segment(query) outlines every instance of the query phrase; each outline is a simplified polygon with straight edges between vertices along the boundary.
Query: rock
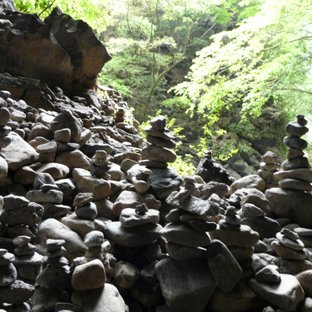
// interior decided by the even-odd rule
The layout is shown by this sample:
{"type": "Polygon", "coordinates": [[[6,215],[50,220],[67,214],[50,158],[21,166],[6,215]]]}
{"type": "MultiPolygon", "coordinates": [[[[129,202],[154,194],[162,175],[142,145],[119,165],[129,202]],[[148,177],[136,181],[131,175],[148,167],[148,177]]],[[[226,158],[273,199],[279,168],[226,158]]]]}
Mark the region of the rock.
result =
{"type": "Polygon", "coordinates": [[[87,170],[91,169],[90,168],[90,162],[88,158],[79,150],[75,150],[70,152],[65,152],[61,154],[56,157],[56,162],[60,163],[66,166],[71,170],[73,170],[76,168],[81,168],[87,170]]]}
{"type": "Polygon", "coordinates": [[[29,298],[33,295],[34,291],[34,287],[31,285],[20,280],[16,280],[13,284],[10,285],[10,287],[1,288],[0,295],[0,303],[5,303],[20,304],[29,300],[29,298]]]}
{"type": "Polygon", "coordinates": [[[120,217],[120,221],[122,225],[122,227],[129,228],[150,223],[158,224],[159,220],[159,211],[158,211],[154,209],[150,209],[143,214],[138,214],[135,209],[131,208],[126,208],[121,211],[120,217]]]}
{"type": "Polygon", "coordinates": [[[8,164],[5,159],[0,156],[0,179],[7,176],[8,172],[8,164]]]}
{"type": "Polygon", "coordinates": [[[184,245],[178,244],[171,242],[167,242],[166,246],[165,246],[168,253],[171,258],[178,260],[183,260],[197,258],[201,258],[205,259],[206,257],[206,249],[201,247],[189,247],[184,245]]]}
{"type": "Polygon", "coordinates": [[[279,284],[281,280],[280,273],[277,271],[275,266],[271,265],[267,265],[258,271],[255,275],[256,280],[259,282],[270,284],[279,284]]]}
{"type": "Polygon", "coordinates": [[[310,297],[312,297],[312,270],[306,270],[296,275],[296,277],[298,280],[300,284],[304,290],[305,294],[310,297]]]}
{"type": "Polygon", "coordinates": [[[294,311],[300,302],[304,301],[304,292],[298,281],[294,276],[286,274],[280,274],[281,282],[278,284],[270,284],[258,282],[256,279],[251,279],[249,282],[250,287],[260,296],[266,300],[270,303],[278,307],[287,311],[294,311]]]}
{"type": "Polygon", "coordinates": [[[86,234],[84,238],[84,242],[88,248],[101,246],[103,244],[104,240],[104,236],[102,232],[95,230],[86,234]]]}
{"type": "Polygon", "coordinates": [[[50,218],[50,219],[45,220],[40,224],[38,234],[38,240],[43,247],[48,238],[59,239],[64,239],[66,243],[65,242],[65,247],[68,253],[69,258],[74,258],[78,256],[82,256],[85,252],[87,248],[84,243],[78,235],[78,234],[73,231],[65,225],[58,221],[54,219],[50,218]]]}
{"type": "Polygon", "coordinates": [[[297,191],[284,190],[279,188],[271,188],[266,191],[265,194],[270,203],[271,210],[279,217],[284,217],[288,218],[290,217],[293,222],[298,224],[303,227],[312,227],[312,209],[310,209],[312,204],[312,195],[308,193],[297,191]]]}
{"type": "Polygon", "coordinates": [[[115,286],[111,284],[106,283],[104,287],[98,289],[86,291],[74,291],[71,298],[73,303],[79,307],[82,311],[87,312],[128,312],[127,307],[123,299],[115,286]]]}
{"type": "Polygon", "coordinates": [[[174,191],[178,190],[180,185],[182,184],[182,178],[172,169],[168,168],[164,169],[158,168],[150,168],[152,172],[152,175],[150,175],[148,181],[150,184],[151,191],[155,194],[156,198],[165,198],[171,193],[174,191]]]}
{"type": "Polygon", "coordinates": [[[162,231],[162,235],[168,242],[172,242],[178,244],[184,245],[190,247],[204,246],[208,246],[210,243],[210,238],[209,234],[195,231],[190,226],[183,224],[177,224],[169,223],[164,227],[162,231]]]}
{"type": "Polygon", "coordinates": [[[312,189],[312,185],[308,182],[296,179],[290,178],[286,178],[281,180],[278,182],[279,187],[283,189],[297,190],[302,191],[311,191],[312,189]]]}
{"type": "Polygon", "coordinates": [[[297,136],[289,136],[284,138],[284,142],[287,146],[288,147],[292,149],[302,150],[306,148],[308,145],[308,143],[304,140],[300,138],[297,136]]]}
{"type": "Polygon", "coordinates": [[[52,163],[49,163],[45,164],[37,169],[36,172],[41,173],[46,173],[50,174],[53,178],[54,180],[58,180],[64,178],[68,175],[70,171],[69,167],[60,163],[50,162],[52,163]]]}
{"type": "Polygon", "coordinates": [[[68,93],[73,92],[75,87],[80,86],[92,89],[95,85],[95,78],[100,71],[105,62],[110,59],[105,48],[96,38],[88,24],[80,20],[78,21],[73,20],[69,15],[64,14],[58,9],[54,9],[48,18],[43,23],[39,18],[34,15],[29,15],[18,12],[9,12],[5,18],[11,22],[11,27],[5,27],[5,34],[0,42],[0,47],[7,47],[3,55],[4,61],[1,67],[1,72],[13,72],[21,76],[32,77],[36,79],[40,79],[50,85],[55,85],[59,86],[68,93]],[[49,61],[43,56],[46,56],[46,51],[49,51],[49,61]],[[6,39],[11,36],[11,40],[6,39]],[[11,55],[16,55],[13,59],[11,55]],[[31,51],[37,51],[33,54],[31,51]]]}
{"type": "Polygon", "coordinates": [[[302,311],[303,312],[311,312],[312,310],[312,298],[307,297],[306,299],[305,297],[305,300],[303,304],[302,311]]]}
{"type": "Polygon", "coordinates": [[[150,244],[156,240],[157,240],[161,233],[162,227],[157,224],[147,224],[133,228],[123,228],[120,222],[111,222],[106,225],[104,232],[105,237],[122,246],[129,247],[139,247],[144,246],[150,244]]]}
{"type": "MultiPolygon", "coordinates": [[[[11,263],[7,264],[9,265],[0,265],[0,287],[7,286],[9,286],[13,284],[17,277],[17,272],[15,266],[11,263]]],[[[0,260],[1,262],[1,258],[0,260]]]]}
{"type": "Polygon", "coordinates": [[[234,257],[228,249],[225,244],[218,240],[212,240],[211,244],[207,247],[207,255],[208,263],[211,273],[214,277],[218,288],[225,293],[232,291],[235,286],[243,276],[243,271],[241,267],[234,257]]]}
{"type": "Polygon", "coordinates": [[[260,176],[256,175],[248,175],[237,180],[231,184],[230,188],[230,192],[231,194],[235,192],[236,190],[244,188],[255,188],[259,190],[260,191],[264,191],[266,188],[266,184],[265,182],[260,176]]]}
{"type": "Polygon", "coordinates": [[[302,168],[297,168],[299,169],[287,170],[281,170],[276,172],[273,176],[276,181],[280,181],[280,180],[289,178],[296,179],[308,182],[312,182],[312,169],[302,168]]]}
{"type": "Polygon", "coordinates": [[[124,289],[130,289],[135,283],[138,280],[140,272],[139,271],[135,266],[130,263],[129,263],[122,261],[118,261],[116,265],[114,271],[114,280],[117,287],[124,289]]]}
{"type": "Polygon", "coordinates": [[[204,311],[206,306],[214,292],[216,286],[213,277],[209,271],[206,261],[202,259],[193,259],[181,261],[175,261],[169,258],[158,261],[156,265],[156,274],[159,281],[162,292],[170,311],[175,312],[204,311]]]}
{"type": "Polygon", "coordinates": [[[83,264],[76,266],[73,272],[71,279],[71,283],[74,290],[78,290],[80,291],[99,288],[103,287],[106,281],[106,276],[104,266],[100,260],[96,259],[83,264]]]}
{"type": "Polygon", "coordinates": [[[63,194],[61,191],[52,189],[50,191],[44,192],[40,190],[32,190],[28,192],[27,191],[26,197],[28,200],[33,202],[40,203],[52,203],[61,204],[63,200],[63,194]]]}
{"type": "Polygon", "coordinates": [[[149,145],[149,146],[141,150],[141,156],[143,160],[146,159],[154,161],[169,162],[174,162],[176,159],[176,154],[170,150],[166,148],[161,147],[152,145],[149,145]]]}
{"type": "Polygon", "coordinates": [[[0,149],[0,155],[6,160],[9,169],[15,171],[22,167],[26,165],[34,162],[39,156],[35,149],[22,139],[18,134],[12,132],[7,136],[11,139],[11,143],[7,146],[0,149]]]}

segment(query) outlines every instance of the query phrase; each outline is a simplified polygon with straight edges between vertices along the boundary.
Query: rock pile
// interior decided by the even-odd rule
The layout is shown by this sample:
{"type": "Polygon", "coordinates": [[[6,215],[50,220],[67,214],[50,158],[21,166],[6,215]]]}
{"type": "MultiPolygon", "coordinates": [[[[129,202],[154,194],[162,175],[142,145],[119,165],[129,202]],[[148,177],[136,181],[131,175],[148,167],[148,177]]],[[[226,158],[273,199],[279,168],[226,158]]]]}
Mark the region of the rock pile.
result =
{"type": "Polygon", "coordinates": [[[276,187],[277,185],[276,181],[272,175],[280,169],[280,165],[276,154],[270,151],[267,151],[261,158],[260,168],[258,171],[259,176],[266,182],[266,186],[267,188],[276,187]]]}
{"type": "Polygon", "coordinates": [[[310,195],[312,178],[312,172],[307,157],[304,156],[304,150],[307,146],[307,141],[301,138],[304,135],[308,132],[307,121],[303,115],[297,115],[297,121],[288,123],[286,127],[287,137],[285,137],[284,142],[288,148],[287,159],[281,164],[281,170],[277,171],[273,176],[278,182],[279,188],[273,188],[266,191],[266,195],[269,200],[273,212],[278,216],[284,218],[291,217],[291,221],[295,222],[304,227],[308,227],[312,226],[311,218],[312,216],[312,211],[310,207],[312,203],[312,195],[310,195]]]}

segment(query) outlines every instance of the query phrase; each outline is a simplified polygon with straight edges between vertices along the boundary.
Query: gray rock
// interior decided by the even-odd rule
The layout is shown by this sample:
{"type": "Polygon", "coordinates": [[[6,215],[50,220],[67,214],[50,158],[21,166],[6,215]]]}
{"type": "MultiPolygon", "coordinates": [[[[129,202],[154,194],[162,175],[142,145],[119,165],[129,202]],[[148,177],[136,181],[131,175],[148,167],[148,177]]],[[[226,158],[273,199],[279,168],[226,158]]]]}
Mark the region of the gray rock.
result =
{"type": "Polygon", "coordinates": [[[140,274],[139,270],[133,265],[130,263],[124,261],[120,261],[118,262],[117,262],[115,267],[114,270],[114,281],[117,287],[121,288],[122,289],[129,289],[133,287],[135,283],[138,279],[140,274]]]}
{"type": "Polygon", "coordinates": [[[97,214],[97,208],[95,204],[95,203],[90,202],[82,206],[76,207],[76,208],[75,212],[78,218],[92,221],[96,218],[97,214]]]}
{"type": "Polygon", "coordinates": [[[264,191],[266,187],[266,183],[265,182],[260,176],[256,175],[248,175],[246,176],[241,178],[232,183],[230,187],[230,193],[233,194],[236,190],[244,188],[255,188],[261,191],[264,191]]]}
{"type": "Polygon", "coordinates": [[[118,290],[114,285],[106,283],[104,287],[97,289],[86,291],[74,291],[71,297],[73,304],[77,305],[82,311],[87,312],[128,312],[128,309],[125,303],[118,290]]]}
{"type": "Polygon", "coordinates": [[[266,191],[265,194],[270,203],[271,210],[279,217],[288,218],[290,217],[292,222],[296,223],[303,227],[312,227],[312,208],[311,210],[312,202],[312,195],[308,193],[297,191],[284,190],[279,188],[271,188],[266,191]]]}
{"type": "Polygon", "coordinates": [[[9,265],[1,265],[0,268],[0,287],[5,286],[9,286],[12,284],[13,284],[17,277],[17,271],[15,267],[12,263],[7,264],[9,265]]]}
{"type": "Polygon", "coordinates": [[[308,182],[297,179],[290,178],[286,178],[281,180],[278,182],[279,187],[283,188],[281,189],[286,189],[304,191],[311,191],[312,189],[312,185],[308,182]]]}
{"type": "Polygon", "coordinates": [[[312,297],[312,270],[306,270],[296,275],[296,277],[298,280],[303,289],[304,289],[306,296],[312,297]]]}
{"type": "Polygon", "coordinates": [[[98,247],[102,245],[104,241],[104,235],[102,232],[95,230],[86,234],[84,238],[84,242],[88,248],[93,247],[98,247]]]}
{"type": "Polygon", "coordinates": [[[204,310],[215,290],[216,285],[213,277],[209,271],[208,265],[206,261],[202,259],[193,259],[181,261],[175,261],[170,258],[159,261],[156,265],[156,274],[159,281],[162,292],[170,311],[175,312],[190,312],[188,311],[200,312],[204,310]]]}
{"type": "Polygon", "coordinates": [[[150,244],[156,240],[157,240],[161,233],[162,227],[157,224],[148,224],[140,226],[133,228],[126,228],[122,227],[121,222],[109,222],[106,226],[104,233],[105,237],[106,237],[119,245],[127,247],[139,247],[144,246],[150,244]]]}
{"type": "Polygon", "coordinates": [[[1,288],[0,295],[0,303],[20,304],[29,300],[29,298],[33,295],[34,291],[34,287],[31,285],[20,280],[16,280],[13,284],[10,285],[10,287],[1,288]]]}
{"type": "Polygon", "coordinates": [[[168,242],[165,247],[170,257],[177,260],[183,260],[197,258],[206,258],[206,249],[201,247],[189,247],[184,245],[178,244],[172,242],[168,242]]]}
{"type": "Polygon", "coordinates": [[[159,211],[154,209],[150,209],[144,214],[138,214],[134,208],[126,208],[121,211],[120,218],[120,220],[122,227],[129,228],[138,226],[150,223],[157,224],[159,221],[160,216],[159,211]]]}
{"type": "Polygon", "coordinates": [[[144,161],[146,159],[154,161],[169,162],[173,162],[175,161],[177,156],[176,155],[174,152],[166,148],[158,146],[153,145],[149,145],[149,146],[141,150],[141,156],[144,161]]]}
{"type": "Polygon", "coordinates": [[[280,180],[289,178],[294,179],[300,180],[308,182],[312,182],[312,169],[306,168],[297,168],[299,169],[287,170],[281,170],[274,173],[273,176],[276,181],[280,181],[280,180]]]}
{"type": "Polygon", "coordinates": [[[270,284],[258,282],[256,279],[251,279],[249,282],[250,287],[260,296],[266,300],[270,303],[278,307],[287,311],[294,311],[300,302],[304,301],[304,292],[298,281],[294,276],[286,274],[280,274],[281,281],[278,285],[274,284],[270,284]]]}
{"type": "Polygon", "coordinates": [[[306,148],[308,145],[307,141],[304,140],[297,136],[289,136],[284,138],[284,142],[286,145],[288,147],[292,149],[302,150],[306,148]]]}
{"type": "Polygon", "coordinates": [[[224,243],[218,240],[213,240],[207,249],[207,254],[208,264],[212,275],[214,276],[217,286],[225,293],[232,291],[235,286],[243,276],[243,271],[241,267],[229,250],[224,243]]]}
{"type": "Polygon", "coordinates": [[[270,265],[268,265],[264,267],[257,272],[256,271],[255,277],[258,282],[261,282],[271,284],[279,284],[281,279],[280,274],[276,269],[276,266],[270,265]]]}
{"type": "Polygon", "coordinates": [[[52,189],[46,192],[39,190],[32,190],[28,192],[27,191],[26,197],[28,200],[33,202],[40,203],[50,203],[61,204],[63,201],[63,194],[61,191],[57,190],[52,190],[52,189]]]}
{"type": "Polygon", "coordinates": [[[190,247],[207,246],[210,244],[210,237],[208,233],[203,233],[195,231],[189,226],[185,224],[179,224],[169,223],[164,227],[162,231],[162,235],[168,242],[172,242],[178,244],[190,247]]]}

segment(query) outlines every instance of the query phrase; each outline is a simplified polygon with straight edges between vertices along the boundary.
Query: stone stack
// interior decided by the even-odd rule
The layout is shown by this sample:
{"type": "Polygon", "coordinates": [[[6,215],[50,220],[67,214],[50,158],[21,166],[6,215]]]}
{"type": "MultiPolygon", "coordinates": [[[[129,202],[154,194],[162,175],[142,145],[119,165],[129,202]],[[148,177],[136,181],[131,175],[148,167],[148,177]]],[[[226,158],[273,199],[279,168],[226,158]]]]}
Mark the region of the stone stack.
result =
{"type": "Polygon", "coordinates": [[[200,258],[205,257],[205,248],[210,245],[210,237],[208,232],[216,229],[215,217],[219,212],[218,207],[215,203],[203,200],[192,195],[195,187],[194,181],[190,178],[186,178],[184,186],[178,191],[173,192],[167,199],[167,203],[174,208],[166,215],[166,221],[170,222],[164,227],[162,235],[167,240],[166,247],[167,251],[170,257],[177,260],[182,260],[190,258],[200,258]]]}
{"type": "Polygon", "coordinates": [[[16,266],[17,270],[18,277],[23,280],[30,283],[34,283],[38,274],[40,273],[42,267],[43,261],[43,256],[39,254],[36,250],[37,250],[36,246],[30,243],[31,237],[24,235],[15,237],[13,240],[14,245],[16,246],[14,250],[15,257],[14,264],[16,266]]]}
{"type": "Polygon", "coordinates": [[[278,161],[277,155],[271,151],[267,151],[264,155],[262,155],[260,164],[260,168],[258,171],[259,176],[266,182],[266,186],[267,188],[276,187],[277,185],[276,181],[274,180],[273,175],[276,172],[280,169],[280,165],[278,161]]]}
{"type": "Polygon", "coordinates": [[[17,279],[17,271],[13,263],[15,259],[14,254],[10,253],[5,249],[0,249],[0,309],[3,304],[6,309],[10,309],[10,311],[32,311],[27,303],[25,304],[34,293],[34,287],[29,284],[17,279]]]}
{"type": "Polygon", "coordinates": [[[277,216],[281,218],[289,218],[291,222],[295,223],[303,227],[312,227],[312,211],[311,207],[312,203],[312,196],[310,191],[312,190],[312,170],[309,163],[308,158],[304,156],[304,150],[308,144],[306,140],[300,138],[308,132],[307,121],[303,115],[297,115],[297,122],[289,122],[286,127],[287,137],[285,137],[284,142],[288,148],[287,159],[281,164],[281,170],[273,174],[275,180],[278,181],[279,188],[273,188],[266,190],[265,194],[270,203],[271,211],[277,216]]]}
{"type": "Polygon", "coordinates": [[[167,168],[167,164],[176,161],[176,155],[173,151],[169,150],[175,147],[174,138],[170,131],[166,126],[166,120],[164,116],[158,116],[150,121],[150,126],[145,129],[147,136],[148,146],[142,149],[141,154],[142,159],[141,164],[148,167],[163,168],[167,168]]]}
{"type": "Polygon", "coordinates": [[[69,263],[65,256],[66,254],[66,249],[64,248],[65,240],[59,239],[47,239],[46,244],[46,251],[47,259],[45,268],[40,273],[37,277],[36,282],[38,286],[35,290],[34,296],[32,298],[32,311],[35,312],[53,311],[56,303],[69,301],[69,293],[71,289],[70,277],[70,270],[69,263]]]}
{"type": "Polygon", "coordinates": [[[96,178],[102,178],[107,180],[111,178],[111,176],[108,172],[109,168],[109,164],[108,157],[107,153],[103,150],[97,150],[91,160],[91,164],[90,171],[92,176],[96,178]]]}
{"type": "Polygon", "coordinates": [[[2,211],[0,211],[0,220],[7,237],[12,238],[21,235],[26,235],[34,238],[38,230],[38,226],[40,222],[43,215],[44,210],[42,206],[36,203],[30,201],[26,198],[22,196],[10,195],[4,196],[4,205],[2,211]]]}
{"type": "Polygon", "coordinates": [[[288,135],[284,140],[284,143],[288,146],[287,160],[282,163],[281,168],[282,170],[274,174],[275,177],[278,181],[279,186],[283,189],[295,190],[302,191],[312,191],[311,181],[312,183],[312,171],[309,163],[307,157],[304,156],[304,150],[308,145],[306,141],[300,137],[304,135],[308,132],[307,121],[303,115],[297,115],[297,122],[289,122],[286,127],[286,131],[288,135]]]}
{"type": "Polygon", "coordinates": [[[210,234],[213,239],[217,239],[223,242],[228,248],[235,257],[237,261],[241,261],[250,259],[254,251],[254,248],[259,239],[259,234],[255,231],[251,229],[248,225],[241,224],[240,217],[234,207],[230,206],[225,213],[225,219],[221,220],[218,225],[216,230],[212,231],[210,234]]]}
{"type": "Polygon", "coordinates": [[[51,217],[56,218],[62,217],[71,211],[70,206],[62,205],[63,199],[63,192],[61,191],[51,175],[47,173],[40,172],[36,174],[32,190],[26,193],[26,198],[31,201],[39,204],[44,207],[44,213],[43,218],[46,219],[51,217]]]}
{"type": "Polygon", "coordinates": [[[293,231],[299,235],[299,239],[303,242],[305,246],[308,250],[312,251],[312,229],[299,227],[296,227],[293,231]]]}
{"type": "Polygon", "coordinates": [[[74,200],[73,205],[75,208],[75,212],[76,216],[80,219],[93,221],[96,218],[97,214],[97,210],[96,205],[92,202],[93,200],[93,195],[90,193],[80,193],[78,194],[77,194],[74,200]]]}
{"type": "Polygon", "coordinates": [[[276,239],[271,242],[272,247],[276,254],[282,258],[288,260],[293,260],[295,261],[300,260],[304,260],[308,258],[308,252],[305,248],[304,243],[300,239],[299,235],[293,231],[283,227],[282,231],[276,234],[276,239]]]}

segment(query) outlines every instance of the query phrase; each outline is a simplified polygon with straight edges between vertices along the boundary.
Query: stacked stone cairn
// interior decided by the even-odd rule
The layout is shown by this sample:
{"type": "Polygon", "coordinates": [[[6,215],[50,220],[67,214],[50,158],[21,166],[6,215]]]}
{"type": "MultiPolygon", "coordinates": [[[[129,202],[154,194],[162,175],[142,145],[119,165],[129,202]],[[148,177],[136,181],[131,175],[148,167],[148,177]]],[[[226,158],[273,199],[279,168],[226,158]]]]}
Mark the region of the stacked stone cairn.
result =
{"type": "Polygon", "coordinates": [[[108,172],[110,163],[108,160],[108,156],[105,150],[97,150],[91,160],[91,164],[90,171],[92,176],[96,178],[102,178],[108,180],[112,177],[111,176],[108,172]]]}
{"type": "Polygon", "coordinates": [[[164,228],[162,232],[162,237],[167,241],[165,247],[168,253],[168,257],[158,262],[156,266],[156,275],[159,280],[164,298],[170,310],[175,311],[189,311],[193,309],[197,311],[203,310],[213,294],[217,285],[218,287],[226,292],[230,291],[240,279],[242,271],[237,262],[223,243],[217,240],[211,241],[210,232],[216,229],[217,216],[219,212],[219,207],[215,202],[207,200],[203,200],[192,195],[196,193],[195,180],[191,177],[186,177],[183,187],[178,191],[173,191],[167,199],[167,202],[172,208],[165,218],[168,223],[164,228]],[[235,265],[231,273],[227,271],[231,277],[226,283],[222,282],[222,278],[219,273],[218,261],[223,267],[223,262],[214,257],[218,254],[222,254],[224,261],[235,265]],[[168,276],[175,281],[175,285],[170,285],[170,282],[165,282],[168,276]]]}
{"type": "Polygon", "coordinates": [[[167,164],[176,161],[176,155],[173,151],[169,150],[175,147],[174,138],[170,131],[166,126],[166,120],[164,116],[158,116],[150,121],[150,126],[145,129],[147,136],[148,146],[142,149],[141,154],[142,161],[139,163],[148,167],[163,168],[167,168],[167,164]]]}
{"type": "Polygon", "coordinates": [[[212,231],[210,234],[213,239],[217,239],[223,242],[228,248],[235,257],[237,261],[242,261],[246,260],[251,259],[252,255],[254,252],[254,248],[257,243],[259,239],[259,234],[255,231],[250,228],[250,226],[241,223],[241,219],[235,207],[231,206],[226,209],[225,214],[225,219],[220,220],[216,230],[212,231]]]}
{"type": "Polygon", "coordinates": [[[308,259],[309,253],[305,248],[304,244],[297,233],[287,228],[283,228],[281,231],[276,234],[276,239],[271,242],[272,247],[276,254],[282,258],[287,260],[291,260],[295,261],[308,259]]]}
{"type": "Polygon", "coordinates": [[[277,155],[271,151],[267,151],[264,155],[262,155],[260,164],[260,168],[258,171],[259,176],[266,182],[266,188],[276,187],[278,183],[274,180],[273,175],[276,172],[280,169],[280,164],[279,164],[277,155]]]}
{"type": "Polygon", "coordinates": [[[44,212],[43,219],[52,218],[58,218],[64,216],[71,211],[71,206],[62,205],[63,199],[63,193],[55,182],[52,176],[48,173],[40,172],[36,174],[33,186],[33,189],[27,192],[26,198],[31,201],[39,204],[44,207],[44,212]]]}
{"type": "Polygon", "coordinates": [[[37,286],[34,295],[31,300],[32,304],[32,311],[53,311],[57,302],[70,302],[70,297],[71,283],[70,281],[71,275],[69,263],[66,257],[65,240],[61,239],[46,239],[46,252],[47,258],[45,268],[38,274],[36,281],[37,286]]]}
{"type": "Polygon", "coordinates": [[[274,176],[277,181],[279,185],[282,189],[291,190],[295,190],[299,191],[308,192],[312,190],[311,181],[312,183],[312,171],[309,163],[307,157],[304,156],[304,149],[308,146],[307,141],[301,138],[304,135],[308,132],[307,121],[303,115],[297,115],[297,122],[289,122],[286,127],[286,131],[288,135],[284,140],[284,143],[288,146],[287,160],[282,163],[281,168],[282,170],[275,173],[274,176]]]}
{"type": "Polygon", "coordinates": [[[14,263],[15,258],[14,254],[10,253],[5,249],[0,249],[0,310],[2,307],[5,312],[7,308],[10,311],[26,311],[24,312],[32,311],[28,303],[26,303],[33,294],[34,292],[34,287],[30,284],[26,283],[23,281],[17,279],[17,272],[16,268],[13,263],[14,263]]]}
{"type": "Polygon", "coordinates": [[[43,261],[43,256],[37,252],[36,246],[30,243],[31,237],[24,235],[14,237],[13,242],[15,246],[14,252],[15,256],[14,264],[17,270],[18,277],[24,281],[28,282],[32,284],[35,282],[37,276],[40,272],[42,267],[43,261]]]}
{"type": "Polygon", "coordinates": [[[36,203],[30,201],[26,198],[22,196],[10,195],[4,196],[4,205],[2,211],[0,215],[0,220],[2,224],[3,230],[8,238],[15,238],[16,236],[23,235],[29,236],[33,239],[36,235],[38,231],[38,226],[40,222],[43,215],[44,210],[42,206],[36,203]]]}
{"type": "Polygon", "coordinates": [[[125,208],[121,210],[119,221],[107,223],[104,233],[107,238],[113,243],[114,255],[122,261],[117,261],[114,273],[114,282],[118,288],[124,295],[126,302],[130,304],[134,299],[147,308],[151,307],[156,302],[162,299],[159,288],[157,290],[157,281],[155,278],[151,280],[145,279],[142,273],[140,278],[139,270],[151,266],[153,267],[154,263],[161,255],[160,247],[157,241],[160,237],[162,228],[159,224],[159,211],[155,209],[149,209],[145,203],[141,203],[134,208],[125,208]]]}

